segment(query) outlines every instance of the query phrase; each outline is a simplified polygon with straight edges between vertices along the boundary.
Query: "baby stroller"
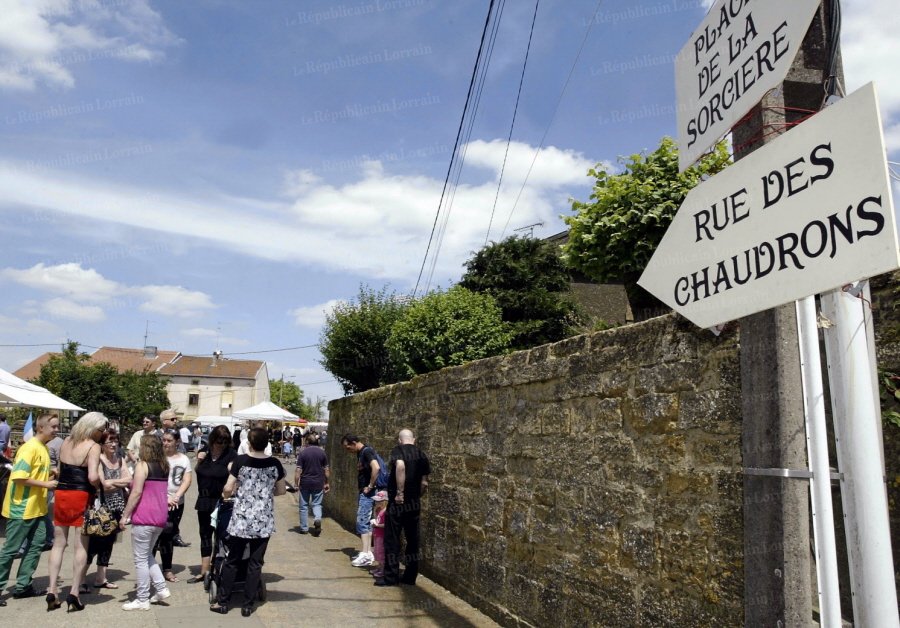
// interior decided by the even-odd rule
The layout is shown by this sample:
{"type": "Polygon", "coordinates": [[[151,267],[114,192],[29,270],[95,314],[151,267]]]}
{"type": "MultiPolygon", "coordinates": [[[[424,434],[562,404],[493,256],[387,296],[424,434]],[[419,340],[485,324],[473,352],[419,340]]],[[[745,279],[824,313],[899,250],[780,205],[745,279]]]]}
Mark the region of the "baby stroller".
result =
{"type": "MultiPolygon", "coordinates": [[[[204,583],[204,587],[208,593],[210,605],[216,603],[218,591],[221,585],[221,575],[223,566],[228,555],[228,547],[227,542],[230,536],[227,532],[227,528],[230,521],[234,505],[234,499],[220,500],[215,515],[216,519],[215,526],[213,552],[210,569],[204,583]]],[[[245,581],[249,559],[249,546],[238,565],[234,590],[238,590],[245,581]]],[[[258,600],[264,602],[267,596],[266,585],[260,577],[257,594],[258,600]]]]}

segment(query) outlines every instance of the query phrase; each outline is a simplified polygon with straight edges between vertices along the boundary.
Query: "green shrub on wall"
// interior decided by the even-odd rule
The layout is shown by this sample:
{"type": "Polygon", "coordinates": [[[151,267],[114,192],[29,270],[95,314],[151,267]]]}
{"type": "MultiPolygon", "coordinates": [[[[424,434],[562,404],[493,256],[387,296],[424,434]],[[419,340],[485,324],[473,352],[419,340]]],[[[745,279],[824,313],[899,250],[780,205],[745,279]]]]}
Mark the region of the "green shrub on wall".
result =
{"type": "Polygon", "coordinates": [[[391,358],[409,377],[474,360],[501,354],[508,351],[512,337],[511,329],[502,319],[501,309],[490,295],[478,293],[457,286],[445,292],[433,292],[410,305],[392,328],[387,345],[391,358]]]}

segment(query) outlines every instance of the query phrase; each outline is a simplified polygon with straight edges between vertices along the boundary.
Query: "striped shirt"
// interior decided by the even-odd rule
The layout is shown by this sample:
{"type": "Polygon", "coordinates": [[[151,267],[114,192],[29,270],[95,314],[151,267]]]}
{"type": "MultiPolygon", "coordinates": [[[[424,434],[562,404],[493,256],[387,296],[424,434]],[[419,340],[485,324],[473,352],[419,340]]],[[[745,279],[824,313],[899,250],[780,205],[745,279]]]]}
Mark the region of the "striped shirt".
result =
{"type": "Polygon", "coordinates": [[[1,514],[9,519],[28,520],[47,515],[47,489],[31,486],[18,485],[12,480],[21,479],[30,479],[45,482],[49,480],[50,468],[50,456],[46,445],[37,438],[33,437],[18,448],[10,476],[10,480],[4,500],[1,514]]]}

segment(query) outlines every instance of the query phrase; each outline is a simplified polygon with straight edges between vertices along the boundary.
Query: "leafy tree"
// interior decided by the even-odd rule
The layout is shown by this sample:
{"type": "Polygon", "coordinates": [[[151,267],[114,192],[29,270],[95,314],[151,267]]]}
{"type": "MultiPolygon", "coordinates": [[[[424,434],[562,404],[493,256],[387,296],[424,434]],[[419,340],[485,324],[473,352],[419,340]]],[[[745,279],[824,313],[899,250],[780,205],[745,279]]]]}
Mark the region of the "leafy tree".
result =
{"type": "Polygon", "coordinates": [[[340,304],[326,317],[326,322],[320,338],[320,351],[323,357],[319,363],[339,381],[345,393],[352,394],[399,381],[400,373],[385,346],[393,325],[402,315],[406,307],[394,292],[388,293],[386,288],[376,291],[366,286],[360,286],[359,293],[355,300],[340,304]]]}
{"type": "Polygon", "coordinates": [[[510,323],[513,336],[512,345],[513,349],[524,349],[560,340],[574,333],[573,327],[578,321],[576,305],[566,297],[571,277],[560,256],[558,247],[542,240],[512,236],[498,243],[493,243],[484,247],[465,263],[466,271],[459,285],[470,290],[491,295],[501,308],[503,320],[510,323]]]}
{"type": "Polygon", "coordinates": [[[587,173],[597,179],[589,202],[573,201],[574,216],[563,217],[570,229],[568,242],[564,247],[564,259],[569,267],[599,282],[624,282],[626,287],[637,288],[635,284],[687,194],[706,175],[712,175],[724,169],[731,162],[725,143],[721,142],[694,166],[682,173],[678,173],[678,155],[675,141],[665,136],[656,150],[649,154],[634,154],[624,161],[624,172],[616,174],[595,167],[587,173]]]}
{"type": "Polygon", "coordinates": [[[139,425],[139,419],[143,416],[148,414],[157,415],[170,406],[167,390],[168,379],[156,372],[149,371],[145,372],[126,371],[122,373],[117,373],[118,386],[124,407],[117,417],[128,423],[139,425]]]}
{"type": "Polygon", "coordinates": [[[90,411],[99,411],[126,424],[136,424],[139,417],[144,414],[157,414],[169,406],[166,390],[166,379],[154,372],[137,373],[133,371],[120,373],[109,363],[89,364],[87,354],[78,351],[78,342],[69,342],[61,354],[52,356],[41,368],[40,375],[34,382],[46,388],[55,394],[90,411]]]}
{"type": "Polygon", "coordinates": [[[316,407],[310,403],[309,397],[305,398],[302,390],[296,383],[279,379],[269,379],[270,395],[272,402],[300,417],[310,420],[316,420],[315,418],[318,414],[316,407]]]}
{"type": "Polygon", "coordinates": [[[403,315],[394,325],[387,345],[394,362],[401,365],[406,376],[411,376],[436,370],[470,361],[504,353],[509,350],[512,334],[508,324],[503,321],[500,307],[490,295],[471,291],[458,285],[446,292],[434,292],[411,304],[403,315]]]}

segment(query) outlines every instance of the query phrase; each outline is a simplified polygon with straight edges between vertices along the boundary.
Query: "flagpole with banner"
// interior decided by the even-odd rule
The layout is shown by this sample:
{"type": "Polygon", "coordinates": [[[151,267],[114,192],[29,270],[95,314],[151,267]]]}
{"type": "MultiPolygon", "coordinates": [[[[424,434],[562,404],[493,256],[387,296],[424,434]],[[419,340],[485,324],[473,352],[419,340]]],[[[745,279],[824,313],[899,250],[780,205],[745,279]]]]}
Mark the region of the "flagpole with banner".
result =
{"type": "Polygon", "coordinates": [[[33,426],[33,419],[32,412],[30,411],[24,427],[23,438],[23,442],[27,442],[34,435],[33,426]]]}

